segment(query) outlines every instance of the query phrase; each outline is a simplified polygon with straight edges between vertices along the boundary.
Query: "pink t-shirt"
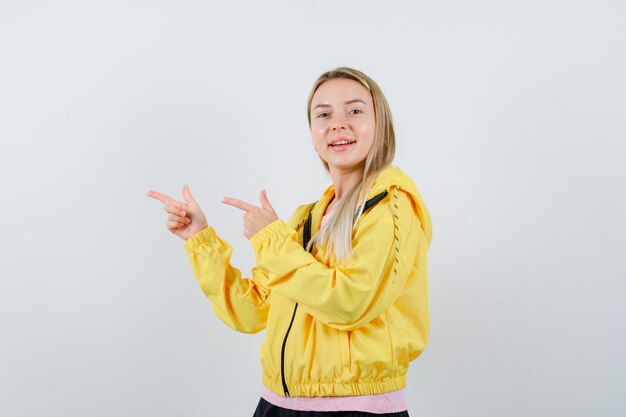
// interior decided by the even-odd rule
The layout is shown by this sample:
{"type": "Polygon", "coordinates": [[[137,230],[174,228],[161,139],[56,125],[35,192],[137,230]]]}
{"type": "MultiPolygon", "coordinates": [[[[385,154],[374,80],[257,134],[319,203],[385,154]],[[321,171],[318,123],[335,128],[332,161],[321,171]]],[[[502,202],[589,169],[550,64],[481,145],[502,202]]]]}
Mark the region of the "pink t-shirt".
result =
{"type": "Polygon", "coordinates": [[[321,226],[320,227],[324,225],[329,219],[331,214],[333,213],[335,209],[334,209],[331,211],[326,213],[323,217],[321,222],[321,226]]]}
{"type": "MultiPolygon", "coordinates": [[[[331,397],[283,397],[273,392],[264,386],[261,395],[265,400],[277,406],[288,409],[302,411],[356,411],[373,413],[377,414],[394,413],[402,412],[407,410],[406,395],[405,389],[380,394],[353,396],[331,397]]],[[[321,224],[325,224],[334,210],[324,215],[321,224]]]]}
{"type": "Polygon", "coordinates": [[[381,394],[353,396],[329,397],[283,397],[273,392],[268,388],[264,386],[262,392],[261,397],[270,403],[283,408],[301,411],[358,411],[378,414],[393,413],[399,413],[407,410],[406,395],[405,388],[381,394]]]}

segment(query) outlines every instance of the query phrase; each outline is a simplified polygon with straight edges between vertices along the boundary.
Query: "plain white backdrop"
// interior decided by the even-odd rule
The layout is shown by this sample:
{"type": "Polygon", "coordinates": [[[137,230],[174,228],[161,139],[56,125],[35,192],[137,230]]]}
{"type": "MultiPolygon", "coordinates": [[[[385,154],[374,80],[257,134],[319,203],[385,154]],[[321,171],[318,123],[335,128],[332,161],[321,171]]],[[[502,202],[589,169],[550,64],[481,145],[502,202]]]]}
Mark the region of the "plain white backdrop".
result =
{"type": "Polygon", "coordinates": [[[626,385],[625,333],[626,87],[626,5],[620,1],[265,1],[0,1],[0,417],[132,416],[169,417],[252,416],[261,390],[258,350],[264,334],[240,335],[218,321],[192,275],[181,240],[166,231],[163,206],[145,195],[150,188],[180,198],[182,186],[187,182],[219,235],[234,246],[233,264],[248,276],[254,260],[250,244],[243,236],[242,213],[218,201],[225,195],[257,203],[260,188],[267,188],[270,201],[284,220],[297,205],[317,200],[330,181],[314,151],[306,124],[306,98],[317,75],[341,65],[359,68],[377,81],[389,100],[398,132],[396,165],[412,176],[432,214],[434,233],[429,259],[432,326],[429,348],[409,368],[409,412],[412,417],[618,416],[626,413],[621,396],[626,385]]]}

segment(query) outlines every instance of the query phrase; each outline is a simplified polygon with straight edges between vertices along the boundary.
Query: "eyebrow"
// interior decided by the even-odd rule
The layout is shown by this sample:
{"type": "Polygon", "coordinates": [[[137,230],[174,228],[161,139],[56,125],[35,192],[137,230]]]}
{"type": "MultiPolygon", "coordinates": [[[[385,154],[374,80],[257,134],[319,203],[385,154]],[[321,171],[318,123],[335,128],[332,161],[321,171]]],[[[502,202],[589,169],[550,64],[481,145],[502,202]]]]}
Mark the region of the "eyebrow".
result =
{"type": "MultiPolygon", "coordinates": [[[[348,101],[347,100],[344,104],[346,105],[351,104],[357,102],[364,103],[362,104],[368,105],[363,100],[359,99],[353,99],[348,101]]],[[[318,104],[312,109],[314,110],[318,108],[319,107],[333,107],[329,104],[318,104]]]]}

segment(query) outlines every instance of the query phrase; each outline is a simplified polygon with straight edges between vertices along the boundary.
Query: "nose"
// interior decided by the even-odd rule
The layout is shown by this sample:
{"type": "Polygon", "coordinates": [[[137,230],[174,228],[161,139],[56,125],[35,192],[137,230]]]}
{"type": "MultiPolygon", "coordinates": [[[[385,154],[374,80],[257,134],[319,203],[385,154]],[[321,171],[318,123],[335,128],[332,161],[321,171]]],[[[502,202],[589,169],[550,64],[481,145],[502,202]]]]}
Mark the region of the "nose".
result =
{"type": "Polygon", "coordinates": [[[341,114],[337,114],[333,121],[333,131],[344,129],[345,131],[347,124],[345,116],[346,115],[341,114]]]}

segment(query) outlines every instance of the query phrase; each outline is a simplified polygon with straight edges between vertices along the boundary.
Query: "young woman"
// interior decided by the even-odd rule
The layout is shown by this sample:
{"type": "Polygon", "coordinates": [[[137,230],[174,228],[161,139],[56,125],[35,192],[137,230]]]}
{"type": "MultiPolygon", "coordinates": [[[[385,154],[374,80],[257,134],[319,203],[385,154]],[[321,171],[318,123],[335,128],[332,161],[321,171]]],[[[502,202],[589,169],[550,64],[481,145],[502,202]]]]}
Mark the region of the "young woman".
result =
{"type": "Polygon", "coordinates": [[[427,253],[432,237],[431,218],[413,181],[397,167],[391,165],[395,151],[395,140],[390,109],[382,92],[374,81],[358,70],[343,67],[322,74],[315,83],[308,100],[307,112],[314,146],[333,182],[316,202],[300,205],[286,223],[278,218],[263,189],[260,194],[261,207],[233,198],[223,198],[223,202],[244,211],[244,234],[254,248],[256,264],[249,278],[243,278],[240,270],[230,264],[232,249],[210,226],[187,186],[183,188],[184,203],[153,191],[147,193],[165,204],[168,229],[184,240],[194,274],[216,313],[225,324],[238,331],[252,333],[267,330],[261,349],[263,392],[254,416],[365,416],[373,414],[389,416],[408,416],[405,393],[407,365],[426,348],[429,331],[427,253]]]}

